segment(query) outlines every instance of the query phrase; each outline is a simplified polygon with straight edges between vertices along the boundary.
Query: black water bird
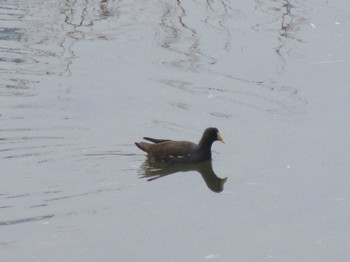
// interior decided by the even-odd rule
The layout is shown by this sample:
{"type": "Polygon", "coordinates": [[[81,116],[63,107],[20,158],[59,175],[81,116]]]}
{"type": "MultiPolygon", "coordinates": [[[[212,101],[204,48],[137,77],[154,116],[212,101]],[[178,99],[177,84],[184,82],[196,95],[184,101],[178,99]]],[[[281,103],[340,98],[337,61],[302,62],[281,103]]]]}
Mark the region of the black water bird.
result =
{"type": "Polygon", "coordinates": [[[211,159],[211,147],[214,141],[220,141],[225,143],[217,128],[211,127],[205,130],[198,144],[193,143],[188,141],[175,141],[167,139],[157,139],[146,137],[144,139],[154,143],[140,142],[135,142],[136,146],[143,151],[147,153],[149,158],[156,161],[161,161],[177,163],[194,163],[211,159]]]}

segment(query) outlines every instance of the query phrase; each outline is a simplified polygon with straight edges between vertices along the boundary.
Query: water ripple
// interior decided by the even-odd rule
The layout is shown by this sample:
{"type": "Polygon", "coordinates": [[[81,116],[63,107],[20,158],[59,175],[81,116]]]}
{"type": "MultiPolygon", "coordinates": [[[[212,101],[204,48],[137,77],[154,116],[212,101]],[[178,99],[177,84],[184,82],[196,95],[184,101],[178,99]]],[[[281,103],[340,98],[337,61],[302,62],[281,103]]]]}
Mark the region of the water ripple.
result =
{"type": "Polygon", "coordinates": [[[4,221],[0,221],[0,226],[7,226],[19,224],[31,222],[35,222],[49,219],[55,216],[52,214],[48,215],[45,215],[32,217],[28,217],[19,219],[16,219],[4,221]]]}

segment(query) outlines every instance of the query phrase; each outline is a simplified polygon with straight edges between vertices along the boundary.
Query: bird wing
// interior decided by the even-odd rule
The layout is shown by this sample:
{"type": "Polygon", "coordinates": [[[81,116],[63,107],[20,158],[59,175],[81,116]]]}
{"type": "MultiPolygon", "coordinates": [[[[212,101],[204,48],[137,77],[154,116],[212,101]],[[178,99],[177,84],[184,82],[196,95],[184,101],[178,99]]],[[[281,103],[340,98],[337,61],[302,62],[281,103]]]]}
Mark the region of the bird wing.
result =
{"type": "Polygon", "coordinates": [[[152,155],[157,158],[164,159],[174,157],[184,157],[190,155],[194,152],[196,145],[195,143],[184,141],[173,141],[169,140],[171,141],[167,141],[155,144],[154,145],[152,149],[152,155]]]}

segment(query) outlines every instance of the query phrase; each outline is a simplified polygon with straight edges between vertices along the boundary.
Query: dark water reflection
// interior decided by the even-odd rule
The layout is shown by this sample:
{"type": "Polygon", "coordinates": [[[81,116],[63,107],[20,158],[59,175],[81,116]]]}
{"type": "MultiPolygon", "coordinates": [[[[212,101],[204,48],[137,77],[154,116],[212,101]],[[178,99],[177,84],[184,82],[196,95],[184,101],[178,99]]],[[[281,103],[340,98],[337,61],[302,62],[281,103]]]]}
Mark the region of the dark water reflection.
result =
{"type": "MultiPolygon", "coordinates": [[[[58,12],[54,12],[50,17],[42,15],[39,7],[27,5],[20,1],[10,3],[0,11],[0,20],[7,21],[2,28],[0,39],[3,47],[0,51],[0,60],[8,64],[0,71],[1,82],[0,96],[33,96],[36,92],[31,88],[43,78],[53,76],[70,76],[70,66],[76,57],[73,48],[77,41],[86,40],[111,40],[121,35],[126,35],[129,30],[133,30],[137,24],[142,23],[147,15],[147,9],[134,10],[136,14],[131,14],[129,5],[121,1],[100,1],[96,3],[87,1],[66,1],[58,4],[58,12]],[[128,22],[124,19],[124,14],[132,16],[128,22]]],[[[276,113],[286,111],[292,106],[300,106],[305,104],[297,89],[286,84],[281,86],[276,79],[244,76],[239,71],[222,69],[218,59],[218,55],[205,48],[207,39],[203,38],[203,32],[209,28],[216,34],[221,35],[216,44],[223,55],[237,52],[241,44],[236,39],[241,33],[233,22],[244,17],[242,11],[233,7],[230,1],[205,1],[202,7],[207,11],[195,19],[188,18],[194,15],[192,8],[182,1],[173,2],[165,2],[156,7],[160,24],[155,27],[155,38],[161,48],[177,57],[172,59],[162,58],[162,64],[172,70],[185,72],[202,73],[209,73],[212,77],[222,79],[231,84],[221,86],[220,90],[228,95],[219,94],[220,99],[229,104],[236,104],[271,113],[276,113]],[[204,23],[199,23],[203,19],[204,23]]],[[[298,10],[298,6],[294,6],[288,1],[267,2],[263,1],[256,1],[256,9],[272,14],[272,21],[259,23],[252,27],[258,32],[271,35],[277,38],[276,52],[283,61],[278,70],[282,70],[285,59],[302,39],[298,34],[300,27],[306,20],[298,10]],[[295,39],[296,43],[291,45],[290,41],[295,39]]],[[[216,86],[217,82],[196,81],[195,79],[174,79],[170,77],[165,79],[159,78],[157,82],[170,87],[176,87],[181,91],[188,91],[204,95],[210,95],[212,89],[216,86]],[[186,89],[182,89],[183,83],[188,83],[186,89]]],[[[53,8],[55,4],[49,1],[44,6],[48,9],[53,8]]],[[[214,112],[214,116],[228,115],[223,112],[214,112]]],[[[226,61],[221,59],[221,63],[226,61]]]]}
{"type": "Polygon", "coordinates": [[[73,50],[75,43],[80,40],[107,39],[114,38],[114,35],[109,33],[111,29],[99,30],[94,29],[98,23],[111,17],[118,18],[118,13],[119,1],[101,1],[96,3],[88,1],[64,1],[57,4],[55,1],[45,1],[45,3],[36,0],[30,1],[20,1],[7,1],[0,4],[0,19],[1,23],[0,32],[0,62],[3,63],[0,70],[0,96],[21,96],[28,95],[28,91],[23,91],[32,87],[46,77],[55,76],[68,76],[71,74],[70,69],[70,65],[76,57],[73,50]]]}
{"type": "Polygon", "coordinates": [[[304,3],[286,0],[280,1],[267,1],[255,0],[256,5],[256,9],[264,13],[271,14],[271,19],[255,25],[253,29],[261,33],[272,35],[272,32],[276,40],[275,50],[281,61],[279,68],[280,73],[284,72],[286,63],[289,57],[294,57],[299,44],[306,42],[303,38],[302,31],[303,27],[310,26],[310,20],[305,15],[306,12],[304,3]],[[276,30],[278,34],[275,34],[276,30]]]}
{"type": "Polygon", "coordinates": [[[219,193],[223,191],[225,182],[227,181],[227,177],[223,178],[218,177],[213,170],[212,164],[211,160],[198,163],[188,164],[171,164],[164,162],[155,162],[150,160],[146,160],[140,167],[144,172],[141,176],[141,178],[147,178],[147,181],[153,181],[159,178],[162,178],[169,175],[175,174],[179,172],[189,172],[194,171],[199,173],[202,177],[208,187],[211,191],[219,193]]]}
{"type": "MultiPolygon", "coordinates": [[[[222,68],[222,65],[231,63],[225,59],[234,58],[233,54],[243,53],[247,63],[254,63],[258,60],[265,60],[264,54],[260,53],[252,55],[244,53],[247,43],[241,43],[238,38],[243,34],[233,21],[238,21],[247,15],[240,10],[234,8],[230,1],[206,1],[205,6],[206,13],[198,14],[198,19],[203,19],[204,23],[198,23],[198,20],[187,18],[195,12],[181,0],[175,3],[162,5],[161,32],[157,37],[159,46],[176,55],[179,59],[164,60],[163,64],[173,70],[178,71],[207,74],[211,76],[206,78],[208,82],[189,78],[174,79],[170,78],[157,80],[164,85],[177,88],[181,91],[210,96],[217,87],[217,82],[208,79],[216,78],[222,81],[220,88],[215,96],[220,98],[225,103],[237,105],[273,114],[288,113],[292,108],[304,106],[306,102],[296,87],[291,86],[287,83],[281,85],[278,78],[262,76],[258,72],[253,76],[247,76],[238,68],[222,68]],[[206,42],[211,40],[205,39],[204,33],[209,27],[214,35],[218,34],[218,38],[214,45],[220,51],[214,52],[205,48],[206,42]],[[224,82],[231,84],[222,84],[224,82]]],[[[274,48],[281,61],[272,71],[283,73],[286,60],[293,55],[293,50],[297,48],[299,44],[303,42],[302,37],[299,33],[301,26],[306,24],[301,9],[301,4],[294,6],[288,1],[257,1],[255,3],[255,8],[261,12],[269,15],[271,20],[258,21],[251,28],[260,34],[269,36],[276,39],[274,48]]],[[[222,112],[214,112],[214,116],[228,115],[222,112]]]]}

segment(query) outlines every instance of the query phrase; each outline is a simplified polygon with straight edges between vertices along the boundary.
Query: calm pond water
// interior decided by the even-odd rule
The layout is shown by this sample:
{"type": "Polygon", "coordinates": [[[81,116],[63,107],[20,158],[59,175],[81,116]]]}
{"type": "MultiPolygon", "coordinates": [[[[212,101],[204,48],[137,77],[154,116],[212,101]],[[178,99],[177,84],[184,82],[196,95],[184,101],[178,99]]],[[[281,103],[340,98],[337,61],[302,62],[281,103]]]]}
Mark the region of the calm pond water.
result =
{"type": "Polygon", "coordinates": [[[350,30],[349,5],[348,0],[326,1],[259,0],[251,1],[214,0],[208,1],[82,1],[1,0],[0,5],[0,251],[3,261],[292,261],[350,261],[350,128],[349,111],[350,30]],[[133,144],[144,136],[198,141],[204,129],[210,126],[217,127],[227,144],[213,144],[213,161],[195,165],[175,167],[149,166],[143,153],[133,144]]]}

